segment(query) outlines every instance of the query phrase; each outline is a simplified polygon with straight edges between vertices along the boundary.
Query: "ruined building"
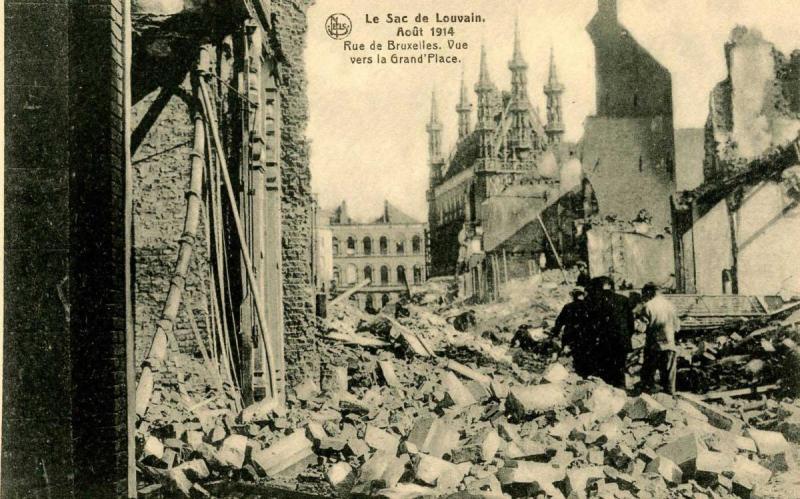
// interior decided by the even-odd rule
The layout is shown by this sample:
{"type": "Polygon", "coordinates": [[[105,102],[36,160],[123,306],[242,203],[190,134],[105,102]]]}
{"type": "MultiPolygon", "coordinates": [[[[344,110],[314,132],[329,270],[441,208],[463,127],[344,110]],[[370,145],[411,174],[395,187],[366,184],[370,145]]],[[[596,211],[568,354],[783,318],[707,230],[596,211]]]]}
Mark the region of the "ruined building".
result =
{"type": "Polygon", "coordinates": [[[2,497],[118,497],[135,495],[134,433],[138,389],[149,371],[154,393],[167,373],[152,351],[193,353],[222,324],[242,347],[232,351],[232,362],[243,377],[261,378],[262,383],[242,383],[242,396],[279,396],[295,370],[312,367],[309,328],[313,321],[310,220],[311,197],[304,131],[307,113],[302,53],[307,0],[170,2],[169,1],[11,2],[6,4],[8,70],[6,85],[6,143],[6,240],[2,497]],[[261,338],[266,338],[274,355],[267,384],[261,338]],[[229,283],[218,290],[220,264],[229,283]],[[218,291],[228,294],[223,316],[218,291]],[[264,298],[257,312],[254,293],[264,298]]]}
{"type": "Polygon", "coordinates": [[[333,212],[328,214],[326,228],[332,232],[331,252],[333,261],[331,290],[337,294],[368,279],[371,283],[352,295],[362,309],[369,311],[377,310],[407,291],[407,286],[422,284],[426,278],[425,224],[411,217],[385,200],[381,216],[369,222],[359,222],[349,216],[344,200],[333,212]]]}
{"type": "Polygon", "coordinates": [[[669,197],[674,190],[674,166],[672,86],[670,73],[637,42],[619,20],[616,0],[599,0],[598,11],[587,27],[595,49],[596,85],[596,114],[587,118],[580,146],[580,154],[585,174],[597,199],[600,215],[612,215],[632,221],[644,207],[649,211],[655,228],[662,229],[670,224],[669,197]]]}
{"type": "MultiPolygon", "coordinates": [[[[428,191],[431,275],[467,274],[468,293],[483,294],[487,283],[496,282],[499,246],[537,218],[541,210],[559,199],[564,192],[580,186],[580,164],[568,166],[571,146],[563,142],[564,127],[561,98],[564,88],[558,78],[554,55],[550,53],[549,76],[543,90],[547,97],[547,119],[543,122],[528,98],[527,64],[521,51],[519,30],[515,27],[513,53],[508,65],[511,76],[511,91],[500,91],[492,81],[487,68],[486,52],[482,47],[479,77],[474,89],[477,97],[476,126],[472,129],[469,93],[462,76],[460,96],[456,109],[458,116],[458,140],[450,154],[445,156],[441,136],[442,128],[434,95],[427,131],[429,148],[430,187],[428,191]]],[[[527,270],[548,247],[544,233],[540,229],[538,234],[527,236],[524,244],[506,248],[506,268],[511,258],[511,267],[527,270]]]]}
{"type": "Polygon", "coordinates": [[[788,58],[754,30],[737,27],[724,47],[728,77],[717,85],[710,94],[708,119],[705,130],[704,182],[696,189],[678,193],[674,201],[676,264],[679,288],[684,292],[712,295],[726,294],[795,296],[800,292],[800,275],[797,271],[797,262],[800,257],[800,177],[800,145],[797,140],[800,129],[800,51],[794,51],[788,58]]]}

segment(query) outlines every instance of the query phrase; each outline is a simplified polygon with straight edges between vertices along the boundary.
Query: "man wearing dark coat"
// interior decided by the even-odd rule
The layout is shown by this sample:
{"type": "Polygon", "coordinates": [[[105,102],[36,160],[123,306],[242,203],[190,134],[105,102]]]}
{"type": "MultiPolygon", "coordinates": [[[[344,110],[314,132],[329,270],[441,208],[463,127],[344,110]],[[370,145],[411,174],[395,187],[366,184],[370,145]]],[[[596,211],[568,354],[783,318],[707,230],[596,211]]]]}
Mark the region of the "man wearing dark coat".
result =
{"type": "Polygon", "coordinates": [[[590,354],[589,349],[584,345],[585,339],[586,320],[585,305],[583,301],[584,291],[580,289],[574,289],[571,293],[573,301],[567,304],[563,307],[556,320],[555,325],[552,331],[553,336],[557,337],[561,334],[561,340],[562,348],[568,347],[573,357],[573,366],[578,374],[582,376],[586,376],[588,363],[587,360],[590,354]]]}
{"type": "Polygon", "coordinates": [[[615,293],[613,280],[608,277],[602,277],[602,303],[607,315],[604,319],[605,332],[599,339],[599,354],[602,360],[599,365],[603,366],[598,375],[608,383],[619,388],[625,388],[626,384],[625,372],[628,353],[632,350],[631,340],[634,330],[634,320],[633,309],[628,298],[623,295],[615,293]]]}

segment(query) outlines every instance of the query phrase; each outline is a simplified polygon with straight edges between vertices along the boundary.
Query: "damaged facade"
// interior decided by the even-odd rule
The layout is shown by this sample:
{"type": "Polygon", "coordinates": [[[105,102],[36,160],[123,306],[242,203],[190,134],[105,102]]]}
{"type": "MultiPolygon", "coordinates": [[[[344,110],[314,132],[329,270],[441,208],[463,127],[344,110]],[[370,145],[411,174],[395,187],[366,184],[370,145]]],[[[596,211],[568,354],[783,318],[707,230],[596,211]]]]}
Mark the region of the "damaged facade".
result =
{"type": "Polygon", "coordinates": [[[330,250],[332,255],[332,272],[330,289],[335,295],[368,280],[368,284],[352,295],[350,299],[355,300],[361,309],[374,312],[408,291],[409,286],[422,284],[426,278],[425,224],[414,219],[385,200],[381,216],[369,222],[360,222],[351,218],[347,210],[347,205],[344,201],[331,213],[327,213],[321,229],[330,231],[332,239],[330,250]]]}
{"type": "MultiPolygon", "coordinates": [[[[51,321],[31,323],[18,314],[6,314],[3,432],[3,496],[111,497],[135,494],[134,447],[133,393],[147,370],[153,373],[153,398],[161,398],[159,383],[175,382],[168,365],[153,360],[154,349],[192,354],[215,351],[210,331],[226,321],[231,341],[240,343],[229,352],[241,376],[264,370],[256,324],[268,324],[266,336],[274,355],[275,383],[254,395],[278,397],[294,371],[314,367],[308,327],[314,322],[311,267],[311,198],[305,129],[307,115],[303,58],[306,0],[231,2],[71,2],[67,5],[18,3],[10,7],[15,27],[12,60],[30,75],[31,91],[11,113],[30,115],[32,127],[15,134],[14,167],[6,170],[6,181],[24,201],[6,212],[24,215],[7,221],[7,229],[22,235],[7,250],[6,285],[46,291],[44,296],[18,295],[34,303],[54,302],[51,321]],[[14,183],[16,165],[58,165],[46,187],[14,183]],[[14,249],[35,247],[41,237],[49,265],[14,264],[14,249]],[[234,222],[234,211],[240,216],[246,248],[258,274],[249,282],[234,222]],[[236,204],[229,202],[218,165],[223,157],[227,165],[236,204]],[[263,295],[263,314],[255,313],[251,290],[263,295]],[[219,263],[225,266],[226,287],[217,289],[219,263]],[[23,375],[30,361],[47,370],[23,375]],[[205,110],[198,88],[207,86],[209,105],[205,110]],[[254,338],[255,353],[247,353],[246,341],[254,338]],[[219,290],[228,294],[223,315],[219,290]],[[58,151],[57,156],[41,157],[40,150],[58,151]],[[61,232],[52,232],[54,221],[62,219],[61,232]],[[49,89],[46,101],[34,87],[49,89]],[[39,61],[45,61],[57,71],[44,70],[39,61]],[[124,64],[127,50],[132,53],[132,64],[124,64]],[[126,169],[127,145],[133,157],[126,169]],[[130,115],[123,104],[130,94],[130,115]],[[46,44],[33,39],[47,35],[46,44]]],[[[7,310],[23,310],[7,300],[7,310]]],[[[21,72],[13,81],[26,81],[21,72]]]]}
{"type": "Polygon", "coordinates": [[[725,47],[728,77],[712,90],[705,134],[704,182],[694,190],[678,193],[674,200],[676,264],[679,287],[683,292],[700,294],[795,295],[800,291],[800,277],[796,264],[800,251],[793,235],[800,230],[798,175],[800,161],[797,138],[800,127],[800,50],[786,57],[756,31],[737,26],[725,47]]]}

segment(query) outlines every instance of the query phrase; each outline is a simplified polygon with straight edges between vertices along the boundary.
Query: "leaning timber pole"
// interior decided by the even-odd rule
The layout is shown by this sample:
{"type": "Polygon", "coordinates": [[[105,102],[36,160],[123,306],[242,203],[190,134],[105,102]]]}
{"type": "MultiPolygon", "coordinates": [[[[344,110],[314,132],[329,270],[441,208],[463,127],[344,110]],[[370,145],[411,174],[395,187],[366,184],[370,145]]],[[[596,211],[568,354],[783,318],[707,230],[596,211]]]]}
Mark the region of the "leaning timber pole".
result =
{"type": "MultiPolygon", "coordinates": [[[[136,412],[140,417],[144,415],[148,407],[154,387],[153,367],[161,365],[168,355],[168,335],[172,332],[179,310],[183,291],[199,223],[204,163],[205,128],[202,114],[198,110],[195,114],[194,146],[191,154],[191,169],[190,186],[186,193],[187,201],[183,232],[179,242],[178,257],[174,269],[168,293],[149,351],[142,365],[142,370],[136,390],[136,412]]],[[[195,94],[199,93],[195,88],[195,94]]]]}
{"type": "Polygon", "coordinates": [[[272,351],[268,345],[266,316],[257,280],[254,274],[252,262],[249,255],[249,246],[246,239],[242,222],[239,216],[239,211],[228,170],[216,121],[213,116],[209,91],[206,82],[200,79],[199,84],[202,103],[208,120],[217,154],[223,181],[231,206],[234,223],[240,245],[241,256],[245,264],[246,276],[251,289],[255,306],[257,319],[259,324],[259,332],[264,346],[270,385],[270,398],[276,398],[278,391],[277,382],[272,351]]]}

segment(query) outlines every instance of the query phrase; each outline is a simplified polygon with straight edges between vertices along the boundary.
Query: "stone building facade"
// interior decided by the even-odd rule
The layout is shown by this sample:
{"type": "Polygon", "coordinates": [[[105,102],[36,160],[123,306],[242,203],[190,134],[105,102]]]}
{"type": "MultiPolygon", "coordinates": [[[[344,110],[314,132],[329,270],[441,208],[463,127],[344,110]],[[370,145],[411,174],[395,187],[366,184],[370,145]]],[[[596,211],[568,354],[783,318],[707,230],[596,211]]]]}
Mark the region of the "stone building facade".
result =
{"type": "MultiPolygon", "coordinates": [[[[479,78],[474,87],[477,98],[477,120],[474,130],[471,124],[472,105],[462,77],[460,98],[455,110],[458,114],[458,140],[449,154],[445,154],[441,138],[442,126],[439,120],[436,98],[432,98],[431,115],[427,126],[430,179],[427,194],[430,237],[430,275],[453,275],[457,271],[462,273],[478,261],[470,261],[470,253],[481,259],[485,233],[511,235],[517,216],[504,216],[523,208],[535,214],[561,195],[561,176],[570,156],[570,145],[562,142],[564,127],[562,116],[561,97],[565,89],[558,78],[554,56],[551,50],[548,79],[543,88],[547,101],[546,121],[542,120],[528,98],[527,64],[521,51],[521,36],[516,25],[512,55],[508,65],[511,75],[511,91],[501,91],[493,83],[487,68],[486,51],[482,46],[479,78]]],[[[533,257],[527,249],[519,257],[527,260],[533,257]]]]}
{"type": "Polygon", "coordinates": [[[422,284],[426,278],[425,225],[404,213],[386,201],[382,215],[373,221],[364,223],[353,220],[348,214],[346,202],[342,202],[327,219],[329,223],[327,227],[332,233],[333,282],[330,288],[335,295],[367,279],[371,280],[370,284],[351,296],[362,309],[369,311],[377,310],[406,291],[408,286],[422,284]]]}

